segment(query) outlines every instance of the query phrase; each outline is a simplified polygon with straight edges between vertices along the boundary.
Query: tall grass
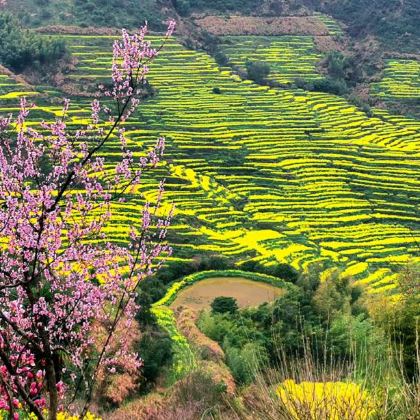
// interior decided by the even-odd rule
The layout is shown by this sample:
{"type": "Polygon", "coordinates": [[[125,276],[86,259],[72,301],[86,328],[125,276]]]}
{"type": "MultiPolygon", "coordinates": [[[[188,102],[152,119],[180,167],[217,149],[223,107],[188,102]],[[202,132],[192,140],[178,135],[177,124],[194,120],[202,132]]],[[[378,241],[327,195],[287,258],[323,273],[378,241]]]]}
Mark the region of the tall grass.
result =
{"type": "Polygon", "coordinates": [[[338,361],[325,349],[325,357],[321,358],[314,355],[309,337],[302,337],[305,343],[303,357],[290,357],[284,349],[279,349],[279,361],[276,368],[259,369],[254,372],[256,379],[252,385],[243,390],[239,398],[240,404],[228,402],[229,409],[226,413],[219,415],[221,419],[239,418],[244,420],[259,419],[276,420],[281,419],[308,420],[341,419],[348,420],[379,419],[418,420],[420,416],[420,387],[418,381],[419,376],[420,356],[419,339],[416,348],[417,374],[412,382],[407,379],[402,364],[399,350],[391,344],[380,354],[364,351],[344,361],[338,361]]]}

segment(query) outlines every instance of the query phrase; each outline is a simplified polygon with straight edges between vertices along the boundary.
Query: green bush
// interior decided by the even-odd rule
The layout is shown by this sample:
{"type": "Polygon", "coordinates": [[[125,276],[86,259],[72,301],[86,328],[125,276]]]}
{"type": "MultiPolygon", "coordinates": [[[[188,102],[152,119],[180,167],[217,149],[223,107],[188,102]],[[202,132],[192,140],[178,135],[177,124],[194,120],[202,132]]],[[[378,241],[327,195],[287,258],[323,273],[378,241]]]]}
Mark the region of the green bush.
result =
{"type": "Polygon", "coordinates": [[[216,255],[199,255],[201,256],[196,256],[190,261],[180,261],[172,262],[158,271],[153,277],[157,279],[162,283],[167,284],[181,278],[201,271],[218,270],[226,270],[234,267],[233,262],[224,256],[216,255]]]}
{"type": "Polygon", "coordinates": [[[342,79],[346,77],[346,70],[349,65],[348,59],[342,53],[337,51],[333,51],[328,54],[326,59],[327,63],[327,67],[328,73],[332,78],[337,79],[342,79]]]}
{"type": "Polygon", "coordinates": [[[211,304],[211,306],[213,313],[226,313],[233,314],[237,312],[238,310],[237,300],[231,297],[224,297],[222,296],[220,297],[215,298],[211,304]]]}
{"type": "Polygon", "coordinates": [[[144,363],[142,369],[142,375],[148,388],[150,383],[154,382],[162,371],[162,368],[169,365],[172,361],[173,356],[172,341],[167,333],[160,331],[153,330],[144,332],[143,331],[141,340],[138,345],[137,350],[144,363]]]}
{"type": "Polygon", "coordinates": [[[199,319],[198,324],[199,328],[210,338],[215,341],[222,343],[224,338],[234,327],[234,325],[231,320],[220,314],[212,314],[208,312],[203,312],[199,319]]]}
{"type": "Polygon", "coordinates": [[[178,13],[182,16],[188,16],[191,10],[191,7],[190,0],[174,0],[174,5],[178,13]]]}
{"type": "Polygon", "coordinates": [[[151,311],[152,304],[163,297],[166,291],[165,285],[158,279],[154,277],[148,278],[141,282],[139,286],[138,294],[136,298],[136,302],[140,307],[140,308],[135,318],[140,322],[141,326],[145,324],[150,325],[156,323],[155,317],[151,311]]]}
{"type": "Polygon", "coordinates": [[[269,75],[270,71],[270,67],[268,63],[259,61],[257,62],[248,61],[246,62],[246,66],[248,77],[248,78],[258,83],[259,83],[263,82],[265,78],[269,75]]]}
{"type": "Polygon", "coordinates": [[[220,51],[218,51],[214,54],[214,58],[218,65],[223,67],[228,65],[229,63],[229,59],[227,55],[220,51]]]}
{"type": "Polygon", "coordinates": [[[263,368],[267,366],[268,362],[268,355],[265,348],[261,345],[257,343],[248,342],[241,348],[233,347],[229,347],[225,350],[226,354],[226,362],[230,369],[235,379],[238,383],[247,385],[250,384],[261,370],[263,368]]]}
{"type": "Polygon", "coordinates": [[[162,30],[166,27],[162,22],[163,20],[160,8],[158,4],[155,0],[142,0],[141,2],[134,0],[74,0],[74,16],[77,23],[89,26],[96,26],[136,28],[148,21],[152,29],[158,30],[162,30]]]}
{"type": "Polygon", "coordinates": [[[241,264],[240,268],[246,271],[250,271],[259,273],[263,273],[270,276],[277,277],[289,282],[294,283],[298,280],[299,276],[299,272],[288,264],[284,263],[277,263],[270,265],[263,265],[256,261],[250,260],[241,264]]]}
{"type": "Polygon", "coordinates": [[[210,1],[204,0],[174,0],[175,7],[180,14],[185,16],[194,11],[211,10],[215,10],[223,12],[238,10],[242,12],[252,10],[255,6],[255,0],[214,0],[210,1]]]}
{"type": "Polygon", "coordinates": [[[214,313],[204,312],[200,317],[198,324],[199,327],[206,335],[220,344],[225,352],[226,358],[226,362],[230,369],[236,381],[241,384],[249,384],[254,378],[257,372],[264,367],[268,366],[267,339],[257,326],[247,315],[246,311],[241,311],[238,316],[233,317],[228,313],[214,313]]]}
{"type": "Polygon", "coordinates": [[[337,95],[343,95],[349,92],[348,87],[346,83],[343,79],[335,79],[329,77],[319,80],[313,81],[313,90],[316,91],[329,93],[337,95]]]}

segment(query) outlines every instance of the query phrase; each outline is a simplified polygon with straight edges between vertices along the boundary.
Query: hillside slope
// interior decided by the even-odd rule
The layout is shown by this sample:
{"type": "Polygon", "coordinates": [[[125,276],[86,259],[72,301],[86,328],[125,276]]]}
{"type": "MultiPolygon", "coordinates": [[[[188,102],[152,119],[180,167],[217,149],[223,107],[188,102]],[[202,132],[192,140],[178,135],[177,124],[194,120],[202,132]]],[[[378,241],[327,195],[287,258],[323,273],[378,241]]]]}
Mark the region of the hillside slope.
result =
{"type": "Polygon", "coordinates": [[[380,40],[384,48],[408,52],[418,53],[418,48],[420,37],[420,0],[379,0],[375,1],[365,0],[265,0],[257,2],[248,0],[241,1],[235,0],[222,0],[209,2],[204,0],[173,0],[173,4],[181,14],[186,16],[198,12],[232,14],[245,14],[269,16],[298,15],[310,15],[316,12],[326,13],[346,24],[348,34],[356,40],[360,40],[373,35],[380,40]]]}
{"type": "Polygon", "coordinates": [[[420,27],[420,0],[379,0],[375,1],[365,0],[328,0],[322,2],[321,10],[332,15],[347,24],[348,29],[348,33],[353,37],[357,39],[372,35],[376,37],[382,41],[384,48],[398,50],[408,52],[419,53],[420,27]]]}
{"type": "Polygon", "coordinates": [[[16,14],[23,23],[29,26],[62,25],[67,25],[105,27],[138,27],[144,23],[144,21],[148,21],[153,29],[163,29],[164,25],[162,24],[164,8],[162,4],[156,0],[112,0],[108,1],[98,0],[9,0],[7,6],[8,10],[16,14]]]}
{"type": "Polygon", "coordinates": [[[8,8],[19,16],[29,26],[39,26],[53,24],[117,27],[137,27],[147,19],[153,29],[162,29],[162,21],[169,15],[173,16],[178,13],[186,18],[195,13],[236,14],[270,16],[309,15],[320,12],[329,14],[347,25],[348,34],[358,40],[371,36],[377,37],[386,49],[417,53],[420,37],[420,0],[378,0],[374,2],[367,0],[290,0],[264,0],[257,2],[253,0],[217,0],[210,2],[203,0],[110,0],[106,1],[98,0],[14,0],[9,2],[8,8]]]}
{"type": "MultiPolygon", "coordinates": [[[[158,94],[143,105],[139,116],[127,128],[127,136],[134,142],[152,142],[160,134],[166,134],[168,163],[161,167],[158,175],[167,179],[166,201],[176,203],[177,213],[170,237],[174,247],[174,261],[188,260],[198,255],[219,253],[242,263],[253,258],[265,264],[285,262],[302,271],[319,264],[325,272],[338,267],[377,293],[393,289],[396,272],[418,253],[419,238],[416,234],[419,187],[417,176],[420,121],[391,115],[384,110],[374,109],[371,118],[338,96],[295,89],[274,89],[242,80],[227,68],[221,68],[205,53],[188,50],[174,40],[166,48],[151,70],[150,79],[158,94]]],[[[78,62],[76,69],[67,76],[68,81],[86,85],[108,80],[112,37],[84,36],[65,36],[66,40],[78,62]]],[[[14,108],[18,96],[26,94],[24,88],[4,78],[1,99],[2,110],[14,108]]],[[[116,209],[121,219],[137,223],[136,208],[142,201],[136,198],[130,206],[119,204],[116,209]]],[[[72,103],[80,109],[72,124],[79,125],[90,113],[89,98],[75,97],[72,103]]],[[[43,100],[34,115],[40,119],[52,119],[56,108],[43,100]]],[[[145,180],[142,190],[148,198],[153,199],[155,180],[145,180]]],[[[114,240],[119,241],[126,233],[118,226],[108,228],[114,240]]],[[[117,144],[110,144],[105,154],[111,163],[118,150],[117,144]]],[[[306,69],[297,67],[289,69],[298,74],[306,69]]]]}

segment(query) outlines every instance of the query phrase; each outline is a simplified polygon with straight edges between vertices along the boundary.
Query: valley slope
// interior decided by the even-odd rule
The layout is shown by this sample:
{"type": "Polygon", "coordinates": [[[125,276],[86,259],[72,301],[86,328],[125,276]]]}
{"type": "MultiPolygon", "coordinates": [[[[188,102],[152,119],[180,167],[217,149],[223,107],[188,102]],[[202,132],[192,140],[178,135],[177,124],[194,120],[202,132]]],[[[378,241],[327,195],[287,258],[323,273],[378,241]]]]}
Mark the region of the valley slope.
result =
{"type": "MultiPolygon", "coordinates": [[[[351,276],[374,292],[393,290],[396,273],[403,264],[417,258],[420,239],[415,230],[418,226],[420,121],[390,114],[382,109],[373,109],[371,117],[338,96],[295,89],[276,89],[242,80],[227,68],[219,67],[206,53],[187,50],[175,39],[168,44],[151,69],[150,80],[158,93],[144,102],[137,117],[125,128],[132,144],[152,145],[159,134],[167,137],[166,162],[159,167],[159,176],[166,179],[165,202],[176,204],[176,215],[169,234],[175,250],[172,261],[188,260],[197,255],[218,253],[233,259],[239,263],[253,259],[268,265],[283,261],[302,271],[320,266],[325,276],[335,270],[341,270],[343,276],[351,276]]],[[[111,61],[112,36],[64,36],[78,62],[75,70],[66,76],[66,82],[82,86],[107,80],[111,61]]],[[[28,95],[39,105],[32,113],[39,119],[51,119],[60,108],[56,100],[62,93],[50,87],[32,88],[33,93],[4,74],[1,78],[0,94],[1,114],[16,109],[17,96],[28,95]]],[[[137,223],[142,198],[138,193],[133,201],[116,205],[116,225],[108,227],[114,241],[124,241],[126,232],[118,225],[118,221],[137,223]]],[[[79,126],[90,113],[89,98],[75,95],[73,99],[74,127],[79,126]]],[[[299,49],[286,65],[305,77],[307,50],[303,49],[301,60],[299,49]]],[[[158,180],[148,179],[146,174],[141,191],[147,199],[154,199],[158,180]]],[[[276,40],[269,40],[262,54],[283,54],[276,40]]],[[[119,151],[117,139],[107,147],[105,155],[110,164],[119,151]]],[[[237,44],[237,54],[255,39],[248,37],[237,44]]],[[[152,37],[156,44],[160,37],[152,37]]]]}

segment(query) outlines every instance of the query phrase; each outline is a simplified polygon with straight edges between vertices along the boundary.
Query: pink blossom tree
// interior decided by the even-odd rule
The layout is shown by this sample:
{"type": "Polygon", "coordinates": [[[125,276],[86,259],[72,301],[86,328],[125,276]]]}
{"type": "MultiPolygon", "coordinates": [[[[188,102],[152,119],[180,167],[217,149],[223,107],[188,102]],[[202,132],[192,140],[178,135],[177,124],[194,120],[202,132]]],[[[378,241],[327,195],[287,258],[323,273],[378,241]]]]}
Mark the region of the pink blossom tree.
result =
{"type": "MultiPolygon", "coordinates": [[[[165,43],[155,50],[145,38],[147,31],[147,25],[134,34],[123,31],[122,39],[114,43],[111,88],[102,90],[103,101],[93,100],[91,123],[75,132],[66,127],[70,102],[65,99],[62,116],[51,123],[42,122],[40,130],[33,129],[28,122],[31,106],[22,98],[19,115],[14,119],[11,115],[0,119],[0,409],[8,412],[11,418],[19,418],[19,412],[34,413],[38,419],[55,419],[60,409],[66,409],[76,398],[83,401],[79,413],[83,418],[91,401],[99,369],[106,369],[110,376],[119,369],[137,369],[142,361],[122,339],[116,351],[113,339],[117,326],[131,327],[136,310],[135,297],[138,284],[157,269],[171,250],[165,238],[172,214],[163,214],[161,202],[165,182],[160,181],[156,202],[144,204],[139,210],[139,225],[130,227],[126,247],[113,244],[107,237],[104,227],[112,223],[112,203],[132,197],[145,171],[155,168],[164,153],[164,139],[159,137],[154,148],[139,159],[135,159],[133,151],[128,148],[124,125],[139,105],[139,96],[148,72],[148,67],[165,43]],[[120,143],[121,155],[117,162],[107,163],[101,152],[111,140],[120,143]],[[106,333],[96,338],[94,332],[98,323],[105,327],[106,333]]],[[[175,23],[170,20],[166,38],[172,35],[175,23]]]]}

